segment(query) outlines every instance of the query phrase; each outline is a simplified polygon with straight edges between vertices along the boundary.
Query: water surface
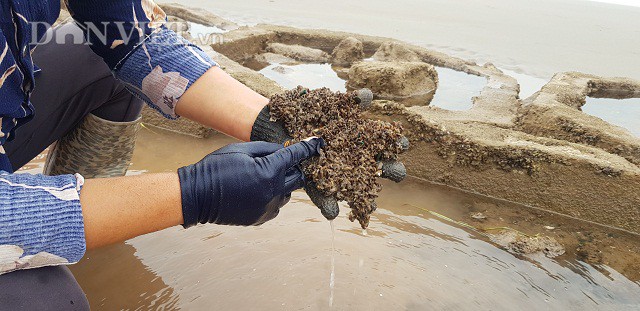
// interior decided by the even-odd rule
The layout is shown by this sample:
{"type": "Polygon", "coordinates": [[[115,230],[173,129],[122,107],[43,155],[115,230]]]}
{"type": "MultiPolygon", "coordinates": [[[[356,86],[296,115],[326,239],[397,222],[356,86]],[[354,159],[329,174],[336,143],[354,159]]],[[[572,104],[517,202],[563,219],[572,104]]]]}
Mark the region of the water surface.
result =
{"type": "Polygon", "coordinates": [[[473,97],[478,96],[487,83],[486,78],[473,75],[447,68],[441,67],[435,67],[438,73],[439,83],[434,97],[430,105],[449,110],[467,110],[471,108],[473,103],[473,97]]]}
{"type": "MultiPolygon", "coordinates": [[[[386,183],[366,237],[357,225],[346,220],[346,206],[335,222],[335,284],[332,303],[335,310],[414,310],[437,309],[473,310],[482,309],[506,310],[527,309],[566,310],[633,310],[640,302],[640,285],[605,264],[593,266],[577,259],[572,253],[552,260],[541,255],[525,256],[515,255],[490,242],[483,234],[433,216],[427,211],[435,211],[457,220],[468,218],[470,206],[482,206],[491,200],[409,178],[401,184],[386,183]]],[[[330,226],[303,192],[297,191],[276,219],[260,227],[237,227],[202,225],[187,230],[177,227],[135,238],[125,243],[89,252],[73,270],[95,310],[128,309],[170,309],[202,310],[217,309],[242,310],[259,308],[265,310],[329,309],[332,237],[330,226]]],[[[234,140],[221,135],[202,140],[153,129],[142,129],[131,168],[135,171],[154,172],[171,171],[178,167],[198,160],[207,153],[234,140]]],[[[499,218],[511,223],[522,217],[522,207],[514,208],[512,217],[507,206],[499,207],[503,214],[499,218]]],[[[540,224],[530,230],[545,231],[540,224]]]]}
{"type": "Polygon", "coordinates": [[[511,70],[501,69],[505,74],[510,76],[516,79],[520,86],[520,91],[519,95],[520,99],[526,99],[541,89],[545,85],[547,84],[551,77],[545,79],[533,76],[516,71],[511,70]]]}
{"type": "Polygon", "coordinates": [[[258,71],[263,75],[279,84],[287,89],[292,89],[300,85],[312,89],[326,87],[334,91],[346,92],[345,80],[341,79],[333,69],[330,64],[304,64],[290,65],[274,63],[258,71]]]}
{"type": "Polygon", "coordinates": [[[582,107],[582,111],[586,113],[600,118],[608,122],[622,127],[628,130],[635,136],[640,137],[640,98],[626,99],[621,100],[617,99],[603,98],[595,98],[587,97],[586,104],[582,107]]]}

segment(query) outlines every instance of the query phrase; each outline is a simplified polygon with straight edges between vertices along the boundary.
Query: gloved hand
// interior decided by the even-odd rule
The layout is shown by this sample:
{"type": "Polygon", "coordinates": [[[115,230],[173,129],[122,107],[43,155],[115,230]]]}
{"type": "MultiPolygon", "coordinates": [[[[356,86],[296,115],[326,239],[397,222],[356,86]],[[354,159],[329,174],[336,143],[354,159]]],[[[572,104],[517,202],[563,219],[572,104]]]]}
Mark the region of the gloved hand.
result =
{"type": "MultiPolygon", "coordinates": [[[[292,139],[282,123],[278,121],[274,122],[271,117],[269,107],[267,104],[259,114],[253,126],[250,139],[252,141],[262,141],[273,142],[283,144],[292,139]]],[[[323,216],[329,220],[335,219],[339,213],[338,201],[334,197],[325,195],[320,191],[312,180],[307,180],[305,184],[304,188],[313,203],[320,209],[323,216]]],[[[380,162],[382,173],[380,177],[399,182],[406,177],[406,169],[403,163],[393,160],[387,160],[381,159],[380,162]]],[[[356,99],[361,107],[366,110],[371,107],[373,99],[373,93],[367,89],[362,89],[355,92],[357,96],[356,99]]],[[[406,137],[402,137],[398,143],[406,150],[409,146],[409,142],[406,137]]],[[[300,164],[304,167],[304,161],[300,164]]]]}
{"type": "Polygon", "coordinates": [[[301,161],[319,154],[320,149],[324,144],[324,140],[317,138],[312,138],[305,141],[285,147],[281,144],[265,142],[253,142],[228,145],[208,155],[197,163],[178,169],[182,198],[183,215],[185,228],[201,223],[213,223],[227,225],[259,225],[276,217],[280,208],[289,201],[291,192],[304,186],[305,182],[304,176],[298,166],[301,161]]]}

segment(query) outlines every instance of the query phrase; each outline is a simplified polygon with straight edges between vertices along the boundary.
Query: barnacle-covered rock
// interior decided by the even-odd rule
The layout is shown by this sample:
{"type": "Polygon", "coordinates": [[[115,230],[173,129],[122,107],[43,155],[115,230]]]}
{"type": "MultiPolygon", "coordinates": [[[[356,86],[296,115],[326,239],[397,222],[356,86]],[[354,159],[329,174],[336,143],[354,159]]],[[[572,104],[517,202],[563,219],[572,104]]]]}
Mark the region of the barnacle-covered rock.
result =
{"type": "Polygon", "coordinates": [[[413,51],[408,48],[405,44],[391,41],[385,43],[381,45],[373,56],[373,59],[377,61],[391,61],[414,62],[420,62],[421,60],[419,56],[413,51]]]}
{"type": "Polygon", "coordinates": [[[272,97],[269,104],[272,118],[283,122],[288,132],[296,141],[312,136],[323,137],[327,143],[319,157],[312,159],[304,168],[306,176],[316,184],[317,188],[326,195],[335,197],[341,201],[346,201],[351,209],[349,217],[353,222],[356,218],[364,229],[368,226],[370,215],[376,209],[375,200],[382,186],[375,180],[379,175],[379,161],[392,160],[396,159],[398,154],[404,151],[402,128],[400,124],[362,118],[361,114],[367,105],[362,105],[357,92],[347,93],[333,92],[326,88],[311,91],[300,87],[272,97]]]}
{"type": "Polygon", "coordinates": [[[360,62],[353,65],[350,69],[349,74],[349,78],[347,86],[352,89],[367,88],[371,89],[379,98],[388,99],[404,99],[427,94],[435,92],[438,84],[438,77],[437,72],[433,66],[429,64],[421,62],[384,62],[373,61],[369,62],[360,62]]]}
{"type": "Polygon", "coordinates": [[[359,40],[353,37],[347,37],[338,44],[332,53],[332,63],[336,65],[343,66],[349,66],[358,61],[360,61],[364,58],[363,43],[359,40]]]}
{"type": "Polygon", "coordinates": [[[306,62],[325,63],[329,61],[330,56],[325,52],[321,50],[307,47],[299,45],[290,45],[278,43],[272,43],[267,46],[267,52],[283,55],[290,58],[301,61],[306,62]]]}

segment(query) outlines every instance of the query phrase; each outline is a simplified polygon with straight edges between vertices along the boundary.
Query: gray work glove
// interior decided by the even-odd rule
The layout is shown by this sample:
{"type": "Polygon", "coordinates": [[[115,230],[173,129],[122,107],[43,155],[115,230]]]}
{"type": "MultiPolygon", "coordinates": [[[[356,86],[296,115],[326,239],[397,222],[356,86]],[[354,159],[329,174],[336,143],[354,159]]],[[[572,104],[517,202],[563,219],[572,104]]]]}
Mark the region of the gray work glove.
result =
{"type": "MultiPolygon", "coordinates": [[[[282,144],[289,142],[292,138],[288,133],[283,124],[279,121],[273,122],[270,113],[268,104],[262,109],[253,125],[250,141],[264,141],[282,144]]],[[[325,195],[317,187],[314,181],[308,179],[304,188],[313,203],[320,209],[323,216],[329,220],[335,219],[339,213],[338,200],[334,197],[325,195]]],[[[382,173],[380,177],[399,182],[406,177],[406,169],[402,162],[391,160],[380,160],[382,173]]],[[[365,111],[371,107],[373,98],[373,94],[368,88],[356,91],[358,102],[365,111]]],[[[409,142],[406,137],[402,137],[400,143],[405,151],[409,146],[409,142]]],[[[301,166],[304,166],[306,162],[302,162],[301,166]]]]}

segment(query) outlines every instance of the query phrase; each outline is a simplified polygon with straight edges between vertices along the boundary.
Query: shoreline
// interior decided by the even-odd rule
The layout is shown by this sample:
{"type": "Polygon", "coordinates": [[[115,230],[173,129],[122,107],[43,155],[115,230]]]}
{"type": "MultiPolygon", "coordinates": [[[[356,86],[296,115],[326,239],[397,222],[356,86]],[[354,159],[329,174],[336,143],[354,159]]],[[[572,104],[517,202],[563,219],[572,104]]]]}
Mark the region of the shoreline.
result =
{"type": "Polygon", "coordinates": [[[466,1],[453,3],[434,0],[419,1],[402,0],[391,8],[382,0],[369,1],[365,6],[343,1],[330,0],[321,4],[310,1],[298,1],[292,4],[281,1],[266,2],[258,0],[238,1],[216,1],[214,6],[209,0],[180,1],[183,4],[205,8],[222,17],[242,23],[264,23],[286,25],[295,27],[344,31],[393,38],[446,53],[450,55],[480,63],[491,62],[498,67],[548,80],[555,72],[578,71],[609,77],[620,76],[640,79],[640,73],[633,68],[640,68],[640,58],[635,48],[640,45],[640,8],[588,1],[564,0],[545,0],[533,3],[527,1],[493,0],[481,3],[466,1]],[[328,6],[334,8],[329,15],[324,8],[328,6]]]}
{"type": "Polygon", "coordinates": [[[633,7],[640,7],[640,1],[634,0],[588,0],[586,1],[597,2],[607,4],[624,6],[633,7]]]}

